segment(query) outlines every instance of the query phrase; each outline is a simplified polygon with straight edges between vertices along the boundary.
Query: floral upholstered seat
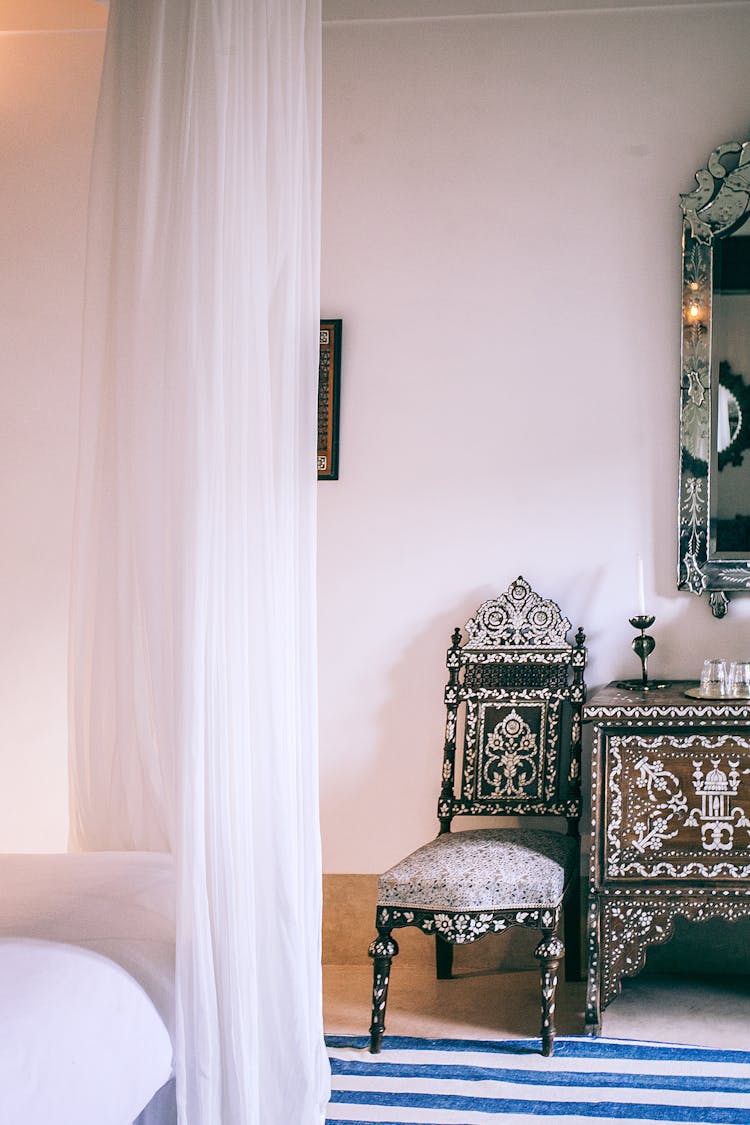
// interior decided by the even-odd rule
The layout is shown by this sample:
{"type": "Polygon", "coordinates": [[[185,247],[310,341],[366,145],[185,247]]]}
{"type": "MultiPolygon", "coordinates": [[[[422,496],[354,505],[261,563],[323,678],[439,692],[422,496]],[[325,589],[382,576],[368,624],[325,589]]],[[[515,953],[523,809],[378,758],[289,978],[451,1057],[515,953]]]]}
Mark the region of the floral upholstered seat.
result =
{"type": "Polygon", "coordinates": [[[580,973],[580,910],[579,849],[581,712],[584,699],[585,637],[580,628],[572,645],[566,638],[571,626],[554,602],[540,598],[521,576],[500,597],[486,601],[465,626],[466,638],[457,627],[447,657],[446,722],[438,812],[440,835],[386,871],[379,879],[375,939],[368,949],[374,963],[373,998],[370,1051],[379,1052],[384,1031],[390,967],[399,947],[391,934],[396,927],[415,926],[436,938],[437,978],[451,977],[453,947],[520,924],[542,931],[536,953],[541,969],[541,1047],[544,1055],[553,1053],[557,968],[566,951],[558,930],[565,911],[568,976],[575,977],[580,973]],[[535,817],[534,829],[502,826],[451,830],[454,817],[535,817]],[[546,816],[567,820],[568,833],[537,828],[538,818],[546,816]]]}
{"type": "Polygon", "coordinates": [[[579,856],[575,839],[555,831],[502,829],[477,829],[443,834],[414,852],[381,876],[378,881],[378,901],[381,905],[409,907],[424,910],[469,910],[480,911],[522,908],[557,909],[579,856]]]}

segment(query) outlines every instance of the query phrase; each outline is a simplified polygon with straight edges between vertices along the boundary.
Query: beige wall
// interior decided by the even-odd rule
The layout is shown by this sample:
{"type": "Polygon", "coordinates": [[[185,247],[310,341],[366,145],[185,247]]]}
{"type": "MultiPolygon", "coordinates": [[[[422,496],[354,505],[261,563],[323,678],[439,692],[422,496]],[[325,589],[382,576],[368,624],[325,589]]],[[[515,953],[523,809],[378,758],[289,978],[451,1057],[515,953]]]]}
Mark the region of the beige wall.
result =
{"type": "Polygon", "coordinates": [[[321,750],[325,870],[332,872],[379,871],[434,833],[443,715],[444,656],[451,629],[521,572],[589,634],[591,686],[637,672],[627,618],[635,612],[636,554],[645,556],[648,608],[656,614],[654,672],[695,676],[705,655],[749,652],[750,599],[733,602],[726,620],[715,622],[705,602],[675,589],[680,287],[680,194],[694,187],[694,173],[717,143],[750,133],[750,5],[741,4],[413,21],[334,23],[325,29],[323,312],[344,318],[341,480],[320,487],[321,750]]]}
{"type": "MultiPolygon", "coordinates": [[[[345,319],[340,482],[320,485],[321,778],[325,868],[330,872],[375,872],[432,834],[442,734],[443,657],[451,629],[521,572],[589,632],[591,685],[636,672],[629,648],[637,552],[645,555],[648,604],[657,615],[655,671],[693,675],[705,655],[746,653],[750,599],[733,603],[726,621],[714,622],[704,602],[675,590],[679,261],[679,192],[692,188],[694,172],[717,142],[750,134],[749,4],[392,22],[336,20],[325,25],[323,314],[345,319]]],[[[47,1],[38,7],[67,13],[63,35],[0,35],[0,197],[2,393],[0,416],[0,850],[64,849],[67,823],[65,706],[67,610],[87,175],[103,36],[89,25],[91,4],[47,1]]],[[[30,28],[32,4],[0,4],[0,28],[30,28]]]]}

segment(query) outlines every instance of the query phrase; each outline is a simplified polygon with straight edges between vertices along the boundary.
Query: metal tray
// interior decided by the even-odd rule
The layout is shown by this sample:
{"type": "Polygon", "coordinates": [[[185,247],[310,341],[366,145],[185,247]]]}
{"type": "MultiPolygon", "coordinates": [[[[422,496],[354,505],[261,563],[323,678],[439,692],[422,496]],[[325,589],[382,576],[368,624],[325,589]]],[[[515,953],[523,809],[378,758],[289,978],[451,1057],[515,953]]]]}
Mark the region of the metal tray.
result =
{"type": "Polygon", "coordinates": [[[697,686],[688,688],[684,692],[685,696],[710,702],[730,702],[738,704],[750,705],[750,697],[739,696],[735,695],[708,695],[702,694],[700,688],[697,686]]]}

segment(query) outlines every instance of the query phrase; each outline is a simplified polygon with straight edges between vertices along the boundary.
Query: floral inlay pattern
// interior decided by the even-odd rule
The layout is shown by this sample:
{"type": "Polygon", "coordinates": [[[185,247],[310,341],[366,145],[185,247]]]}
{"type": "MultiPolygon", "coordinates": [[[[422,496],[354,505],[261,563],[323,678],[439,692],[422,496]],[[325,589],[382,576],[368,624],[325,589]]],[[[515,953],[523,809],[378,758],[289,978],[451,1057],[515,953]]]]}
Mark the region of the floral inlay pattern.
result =
{"type": "Polygon", "coordinates": [[[527,794],[538,774],[537,760],[539,752],[538,737],[514,707],[486,736],[484,757],[483,776],[490,788],[492,797],[504,797],[519,798],[527,794]]]}
{"type": "Polygon", "coordinates": [[[645,736],[647,735],[611,736],[608,745],[608,766],[609,818],[607,828],[606,874],[611,877],[670,878],[747,878],[750,874],[748,847],[750,823],[743,805],[735,801],[743,775],[750,775],[750,744],[738,735],[645,736]],[[746,830],[742,842],[737,839],[737,828],[746,830]],[[686,779],[687,765],[691,767],[690,780],[686,779]]]}
{"type": "Polygon", "coordinates": [[[633,824],[634,839],[633,844],[639,852],[658,851],[665,841],[676,836],[678,831],[678,821],[687,814],[687,800],[682,791],[678,779],[665,768],[661,760],[650,761],[645,755],[636,765],[636,786],[645,791],[645,800],[641,806],[642,814],[633,824]]]}
{"type": "Polygon", "coordinates": [[[554,909],[520,909],[511,908],[504,910],[450,913],[386,907],[379,907],[377,917],[378,925],[385,929],[414,926],[428,934],[436,934],[452,944],[468,944],[490,933],[501,933],[513,926],[520,925],[531,928],[554,930],[559,922],[559,907],[554,909]]]}
{"type": "Polygon", "coordinates": [[[601,1003],[603,1008],[620,992],[622,977],[632,977],[644,968],[648,946],[665,943],[673,935],[676,916],[698,922],[718,917],[730,921],[750,915],[750,899],[746,892],[741,895],[729,892],[719,897],[704,893],[691,898],[686,895],[667,900],[662,897],[641,892],[636,894],[631,902],[619,897],[605,899],[602,912],[602,943],[607,952],[602,974],[601,989],[601,1003]]]}

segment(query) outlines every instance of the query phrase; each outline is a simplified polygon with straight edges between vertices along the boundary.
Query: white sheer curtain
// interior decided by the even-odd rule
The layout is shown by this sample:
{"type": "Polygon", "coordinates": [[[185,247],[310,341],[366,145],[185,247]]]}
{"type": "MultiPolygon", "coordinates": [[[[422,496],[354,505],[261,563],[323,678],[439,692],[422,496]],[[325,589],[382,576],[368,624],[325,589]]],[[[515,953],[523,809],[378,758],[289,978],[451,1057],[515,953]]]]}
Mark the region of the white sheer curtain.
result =
{"type": "Polygon", "coordinates": [[[84,849],[172,850],[177,867],[177,1072],[180,1121],[192,1125],[305,1125],[323,1120],[328,1076],[322,1037],[320,969],[320,855],[318,817],[315,607],[315,465],[320,216],[320,0],[111,0],[92,174],[70,656],[72,847],[84,849]]]}

